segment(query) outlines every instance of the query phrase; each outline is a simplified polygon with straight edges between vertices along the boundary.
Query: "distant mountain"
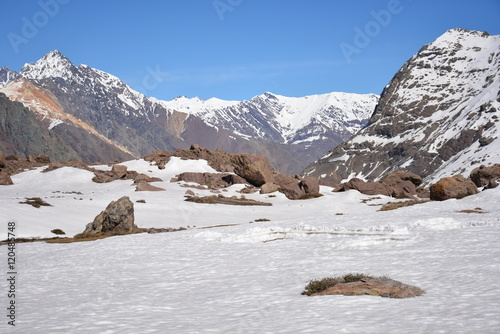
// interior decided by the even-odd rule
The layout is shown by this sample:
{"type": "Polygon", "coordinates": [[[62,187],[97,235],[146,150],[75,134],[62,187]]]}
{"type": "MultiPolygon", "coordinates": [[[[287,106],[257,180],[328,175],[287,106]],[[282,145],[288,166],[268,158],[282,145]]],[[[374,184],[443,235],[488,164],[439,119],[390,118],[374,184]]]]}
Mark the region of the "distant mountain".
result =
{"type": "Polygon", "coordinates": [[[419,174],[429,182],[446,175],[458,173],[466,174],[479,165],[500,162],[499,120],[500,102],[500,36],[490,36],[484,32],[454,29],[448,31],[435,41],[425,46],[403,65],[383,91],[376,108],[366,127],[349,140],[333,149],[324,157],[306,169],[304,174],[335,182],[355,177],[373,180],[395,170],[402,169],[419,174]]]}
{"type": "Polygon", "coordinates": [[[376,104],[378,97],[372,94],[364,95],[336,93],[298,98],[290,98],[266,93],[247,101],[225,101],[213,98],[206,101],[181,97],[167,102],[148,97],[134,90],[116,77],[85,65],[76,66],[58,51],[51,51],[35,63],[26,64],[18,74],[3,67],[0,71],[0,90],[13,100],[21,102],[37,113],[38,120],[70,146],[87,162],[100,161],[105,162],[123,157],[142,156],[157,150],[171,150],[189,147],[193,142],[211,149],[220,148],[228,152],[242,152],[259,153],[268,156],[274,166],[288,173],[297,173],[310,163],[320,157],[330,147],[347,139],[364,125],[376,104]]]}

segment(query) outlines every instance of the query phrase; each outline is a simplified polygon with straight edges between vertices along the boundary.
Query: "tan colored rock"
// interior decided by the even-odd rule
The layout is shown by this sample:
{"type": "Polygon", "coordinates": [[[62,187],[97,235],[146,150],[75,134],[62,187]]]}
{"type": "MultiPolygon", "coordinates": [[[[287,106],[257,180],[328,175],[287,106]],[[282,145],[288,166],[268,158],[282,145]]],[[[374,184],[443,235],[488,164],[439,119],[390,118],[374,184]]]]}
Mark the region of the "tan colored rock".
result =
{"type": "Polygon", "coordinates": [[[471,195],[479,193],[475,184],[469,179],[467,179],[460,175],[456,175],[456,176],[444,178],[440,180],[436,183],[430,186],[430,200],[441,201],[453,198],[458,199],[471,195]]]}
{"type": "Polygon", "coordinates": [[[401,171],[396,171],[389,174],[384,177],[379,182],[388,186],[394,186],[405,181],[409,181],[415,185],[417,187],[423,183],[423,179],[419,175],[412,173],[400,170],[401,171]]]}
{"type": "Polygon", "coordinates": [[[111,171],[111,173],[113,173],[117,179],[125,178],[125,177],[127,173],[127,167],[122,165],[113,165],[111,171]]]}
{"type": "Polygon", "coordinates": [[[279,190],[279,186],[271,182],[268,182],[261,186],[260,194],[267,194],[275,192],[279,190]]]}
{"type": "Polygon", "coordinates": [[[271,168],[268,160],[265,156],[254,154],[248,154],[232,154],[230,160],[234,168],[235,173],[243,178],[249,183],[257,187],[261,186],[268,182],[273,182],[273,172],[271,168]]]}
{"type": "Polygon", "coordinates": [[[152,185],[147,182],[143,181],[140,181],[136,186],[136,191],[165,191],[165,189],[163,188],[157,187],[152,185]]]}

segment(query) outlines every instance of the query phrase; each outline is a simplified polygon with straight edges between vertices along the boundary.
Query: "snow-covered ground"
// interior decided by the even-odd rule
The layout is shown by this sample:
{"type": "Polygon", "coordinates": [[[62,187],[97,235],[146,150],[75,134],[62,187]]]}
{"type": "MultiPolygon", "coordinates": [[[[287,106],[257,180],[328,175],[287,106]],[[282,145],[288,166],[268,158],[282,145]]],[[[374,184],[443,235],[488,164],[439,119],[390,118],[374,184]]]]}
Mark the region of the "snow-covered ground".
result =
{"type": "MultiPolygon", "coordinates": [[[[246,197],[273,203],[272,207],[246,207],[190,203],[182,200],[186,189],[179,183],[170,183],[170,178],[181,171],[212,171],[205,161],[184,161],[174,157],[162,171],[140,159],[124,163],[131,169],[164,179],[154,185],[168,189],[164,192],[135,192],[131,180],[100,184],[92,183],[92,173],[71,168],[62,168],[49,173],[40,173],[40,169],[13,176],[14,185],[0,187],[0,239],[6,239],[8,221],[16,221],[18,237],[40,237],[55,236],[49,231],[59,227],[70,236],[80,232],[111,202],[127,194],[134,203],[136,224],[141,227],[191,227],[180,232],[123,236],[73,244],[21,243],[16,246],[17,265],[16,328],[8,326],[5,314],[0,324],[0,333],[496,333],[500,332],[500,213],[500,189],[488,190],[463,199],[428,203],[386,212],[378,212],[379,204],[394,200],[389,198],[372,199],[355,191],[332,193],[330,188],[322,187],[323,197],[304,201],[290,201],[280,194],[275,196],[253,194],[246,197]],[[307,297],[300,294],[309,280],[351,272],[384,275],[422,288],[427,292],[421,297],[400,300],[368,296],[335,296],[307,297]],[[54,206],[36,209],[19,201],[36,195],[54,206]],[[462,213],[457,211],[480,207],[484,213],[462,213]],[[238,224],[202,229],[207,226],[238,224]],[[271,221],[254,222],[261,217],[271,221]],[[138,199],[145,199],[146,203],[135,203],[138,199]]],[[[0,309],[8,306],[6,273],[7,246],[0,246],[3,272],[0,287],[0,309]]],[[[237,195],[241,185],[230,187],[225,196],[237,195]]],[[[201,195],[210,194],[208,190],[192,189],[201,195]]]]}

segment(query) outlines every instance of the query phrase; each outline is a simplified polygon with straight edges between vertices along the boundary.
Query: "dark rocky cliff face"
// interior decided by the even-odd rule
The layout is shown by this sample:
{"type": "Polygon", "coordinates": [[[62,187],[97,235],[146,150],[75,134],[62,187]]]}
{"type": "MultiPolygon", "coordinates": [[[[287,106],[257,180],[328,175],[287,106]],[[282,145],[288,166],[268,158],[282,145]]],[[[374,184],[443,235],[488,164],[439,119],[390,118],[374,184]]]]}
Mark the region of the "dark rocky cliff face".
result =
{"type": "Polygon", "coordinates": [[[403,65],[383,91],[378,104],[366,127],[348,141],[336,147],[327,155],[306,169],[303,174],[335,182],[356,176],[374,180],[394,170],[403,169],[431,179],[443,174],[467,173],[479,164],[500,160],[497,143],[500,105],[500,36],[490,36],[483,32],[454,29],[447,32],[432,43],[423,47],[420,51],[403,65]]]}

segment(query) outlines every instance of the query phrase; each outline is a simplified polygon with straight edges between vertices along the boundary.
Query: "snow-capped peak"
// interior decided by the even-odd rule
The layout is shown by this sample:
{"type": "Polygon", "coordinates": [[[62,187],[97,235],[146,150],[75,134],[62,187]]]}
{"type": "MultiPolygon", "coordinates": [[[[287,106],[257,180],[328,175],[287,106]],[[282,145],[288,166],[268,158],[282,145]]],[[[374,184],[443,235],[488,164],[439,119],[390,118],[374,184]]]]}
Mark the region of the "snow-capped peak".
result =
{"type": "Polygon", "coordinates": [[[20,74],[25,78],[32,79],[41,79],[53,77],[57,77],[68,78],[76,69],[72,62],[67,58],[60,52],[55,50],[48,53],[36,62],[34,63],[29,63],[25,64],[21,70],[20,74]]]}

